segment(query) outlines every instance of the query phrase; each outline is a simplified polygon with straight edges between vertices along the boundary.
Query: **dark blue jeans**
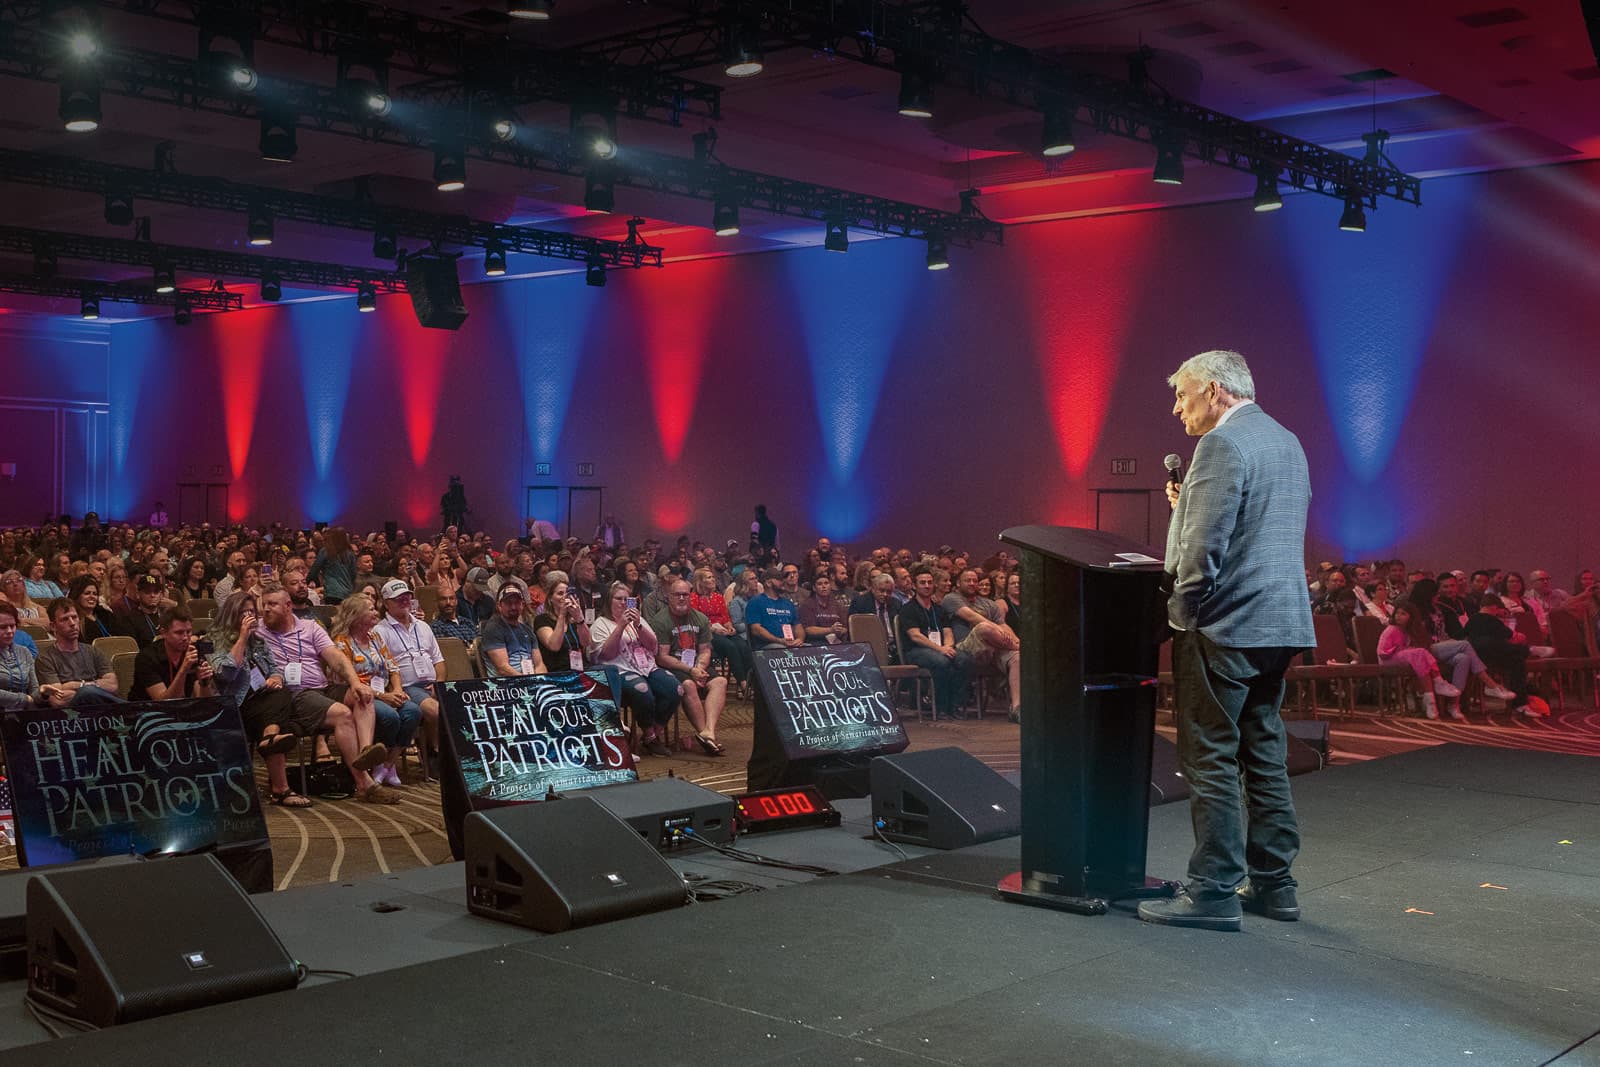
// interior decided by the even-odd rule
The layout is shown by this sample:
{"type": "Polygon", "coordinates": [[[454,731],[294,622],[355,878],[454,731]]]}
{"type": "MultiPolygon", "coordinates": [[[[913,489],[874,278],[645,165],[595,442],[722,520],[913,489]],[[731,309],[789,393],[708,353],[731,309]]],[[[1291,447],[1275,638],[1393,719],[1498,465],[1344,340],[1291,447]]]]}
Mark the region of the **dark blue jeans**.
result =
{"type": "Polygon", "coordinates": [[[620,680],[623,686],[622,699],[633,711],[637,724],[646,730],[665,725],[671,721],[679,705],[678,681],[670,672],[658,667],[645,676],[626,670],[619,669],[620,680]]]}
{"type": "Polygon", "coordinates": [[[910,644],[902,654],[905,661],[929,670],[933,680],[936,714],[942,716],[954,716],[960,704],[973,665],[971,656],[964,652],[958,652],[953,658],[949,658],[931,648],[918,644],[910,644]]]}
{"type": "Polygon", "coordinates": [[[1299,835],[1286,767],[1286,739],[1280,712],[1286,670],[1299,648],[1225,648],[1197,632],[1175,633],[1173,653],[1178,755],[1191,790],[1191,809],[1195,846],[1188,868],[1188,891],[1197,901],[1230,896],[1246,877],[1264,889],[1295,886],[1290,867],[1299,850],[1299,835]]]}

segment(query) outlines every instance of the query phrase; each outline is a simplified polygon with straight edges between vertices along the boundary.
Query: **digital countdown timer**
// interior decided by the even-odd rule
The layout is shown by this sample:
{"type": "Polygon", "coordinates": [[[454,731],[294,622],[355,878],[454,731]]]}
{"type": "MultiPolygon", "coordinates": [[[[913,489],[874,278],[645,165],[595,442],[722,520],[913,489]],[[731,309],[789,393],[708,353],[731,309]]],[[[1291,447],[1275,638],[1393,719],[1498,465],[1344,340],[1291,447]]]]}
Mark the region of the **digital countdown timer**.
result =
{"type": "Polygon", "coordinates": [[[735,798],[742,833],[772,832],[793,829],[839,826],[841,821],[840,814],[815,786],[804,786],[745,793],[735,798]]]}

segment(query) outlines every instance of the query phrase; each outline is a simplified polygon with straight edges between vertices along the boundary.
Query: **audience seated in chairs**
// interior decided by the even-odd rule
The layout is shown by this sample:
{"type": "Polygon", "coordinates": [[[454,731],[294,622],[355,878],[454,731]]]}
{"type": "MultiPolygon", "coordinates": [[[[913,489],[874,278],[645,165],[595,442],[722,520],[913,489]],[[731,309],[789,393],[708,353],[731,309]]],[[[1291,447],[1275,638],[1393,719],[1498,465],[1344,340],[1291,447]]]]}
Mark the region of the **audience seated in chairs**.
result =
{"type": "Polygon", "coordinates": [[[35,656],[31,650],[16,640],[18,632],[18,616],[16,608],[12,604],[0,601],[0,713],[48,703],[52,706],[64,706],[68,698],[58,687],[49,697],[41,693],[35,670],[35,656]]]}
{"type": "Polygon", "coordinates": [[[1436,696],[1457,702],[1448,706],[1449,718],[1458,721],[1465,720],[1458,704],[1462,689],[1442,678],[1438,662],[1430,650],[1430,634],[1417,606],[1410,601],[1402,601],[1395,606],[1392,618],[1384,629],[1378,643],[1377,653],[1380,664],[1403,663],[1416,675],[1426,719],[1438,719],[1436,696]]]}
{"type": "Polygon", "coordinates": [[[489,678],[527,676],[546,673],[546,668],[533,627],[524,620],[525,596],[521,583],[509,582],[502,585],[496,600],[497,613],[483,624],[478,640],[480,653],[489,678]]]}
{"type": "Polygon", "coordinates": [[[1536,714],[1529,706],[1530,691],[1526,665],[1530,652],[1530,646],[1525,636],[1514,632],[1504,621],[1508,613],[1498,596],[1486,592],[1481,601],[1478,612],[1466,624],[1467,637],[1479,657],[1491,670],[1499,673],[1505,680],[1505,687],[1499,693],[1491,694],[1506,700],[1513,713],[1531,716],[1536,714]]]}
{"type": "Polygon", "coordinates": [[[895,617],[901,607],[894,599],[894,578],[887,572],[880,571],[871,576],[869,590],[857,596],[850,604],[850,614],[875,616],[884,630],[889,665],[899,663],[901,659],[896,639],[895,617]]]}
{"type": "Polygon", "coordinates": [[[386,758],[371,769],[373,779],[383,785],[397,787],[402,785],[397,766],[398,758],[412,742],[419,728],[423,714],[419,704],[405,691],[395,659],[383,637],[376,630],[380,615],[375,602],[368,593],[358,591],[345,598],[339,605],[330,629],[335,644],[353,666],[358,685],[368,690],[373,698],[374,740],[386,747],[386,758]]]}
{"type": "Polygon", "coordinates": [[[935,599],[936,578],[932,568],[920,564],[913,573],[916,597],[900,609],[897,620],[902,640],[901,659],[929,670],[934,682],[935,717],[955,718],[972,669],[972,656],[956,647],[949,614],[942,611],[935,599]]]}
{"type": "Polygon", "coordinates": [[[162,579],[151,572],[140,576],[135,583],[135,598],[132,610],[117,617],[115,630],[118,635],[130,637],[142,648],[160,635],[162,602],[165,598],[162,579]]]}
{"type": "Polygon", "coordinates": [[[657,666],[656,657],[659,643],[655,631],[641,618],[637,600],[632,599],[624,582],[613,582],[607,591],[606,610],[591,626],[589,656],[595,664],[615,667],[619,673],[623,702],[632,710],[640,731],[643,750],[657,756],[667,756],[666,729],[679,705],[679,683],[669,672],[657,666]]]}
{"type": "Polygon", "coordinates": [[[310,807],[312,802],[288,786],[286,753],[294,749],[301,738],[313,735],[322,718],[307,704],[296,705],[260,629],[256,596],[242,591],[231,594],[220,606],[209,636],[213,646],[209,659],[217,695],[239,712],[248,741],[253,744],[267,767],[269,796],[275,805],[294,808],[310,807]]]}
{"type": "Polygon", "coordinates": [[[53,706],[69,705],[76,707],[104,703],[121,703],[116,674],[106,656],[86,644],[80,643],[80,623],[76,607],[66,597],[50,601],[47,611],[53,644],[39,652],[34,665],[41,692],[53,706]],[[65,694],[65,700],[58,701],[65,694]]]}
{"type": "Polygon", "coordinates": [[[41,626],[49,625],[44,607],[32,599],[26,588],[24,579],[20,571],[12,569],[0,574],[0,598],[12,606],[16,612],[20,623],[41,626]]]}
{"type": "Polygon", "coordinates": [[[142,647],[135,661],[133,684],[128,698],[132,700],[163,700],[215,695],[214,670],[209,658],[209,648],[202,650],[193,631],[193,618],[183,606],[176,606],[163,613],[159,639],[142,647]]]}
{"type": "MultiPolygon", "coordinates": [[[[444,658],[434,631],[423,620],[414,594],[403,579],[390,579],[381,590],[385,614],[377,626],[377,630],[393,659],[403,691],[419,709],[424,748],[428,751],[438,751],[437,728],[439,709],[437,684],[443,678],[444,658]]],[[[425,776],[429,769],[425,751],[423,765],[425,776]]]]}
{"type": "Polygon", "coordinates": [[[1010,703],[1009,720],[1020,723],[1021,671],[1019,637],[1005,622],[1005,613],[995,601],[979,594],[980,578],[976,570],[967,567],[961,571],[958,590],[945,597],[941,605],[959,650],[971,658],[975,668],[993,664],[1006,676],[1009,687],[1010,703]]]}
{"type": "Polygon", "coordinates": [[[680,578],[669,582],[666,594],[666,607],[650,620],[657,642],[656,664],[677,678],[683,710],[696,732],[694,740],[708,756],[722,756],[726,749],[715,736],[727,699],[727,679],[710,673],[713,636],[708,618],[692,606],[691,582],[680,578]]]}
{"type": "Polygon", "coordinates": [[[717,577],[713,568],[702,566],[693,571],[690,607],[706,616],[711,630],[711,660],[726,662],[732,681],[747,695],[751,659],[749,646],[735,628],[727,601],[717,587],[717,577]]]}
{"type": "Polygon", "coordinates": [[[80,621],[80,639],[92,642],[101,638],[117,635],[117,623],[114,615],[100,604],[100,588],[92,574],[85,574],[73,580],[70,586],[68,597],[78,609],[80,621]]]}
{"type": "Polygon", "coordinates": [[[263,626],[259,632],[269,647],[294,702],[296,718],[315,727],[325,725],[333,731],[334,744],[352,776],[359,799],[374,804],[399,804],[399,794],[375,781],[368,772],[388,760],[388,747],[375,741],[375,698],[371,689],[361,683],[350,660],[344,656],[319,624],[295,617],[287,590],[276,583],[265,583],[261,600],[263,626]]]}

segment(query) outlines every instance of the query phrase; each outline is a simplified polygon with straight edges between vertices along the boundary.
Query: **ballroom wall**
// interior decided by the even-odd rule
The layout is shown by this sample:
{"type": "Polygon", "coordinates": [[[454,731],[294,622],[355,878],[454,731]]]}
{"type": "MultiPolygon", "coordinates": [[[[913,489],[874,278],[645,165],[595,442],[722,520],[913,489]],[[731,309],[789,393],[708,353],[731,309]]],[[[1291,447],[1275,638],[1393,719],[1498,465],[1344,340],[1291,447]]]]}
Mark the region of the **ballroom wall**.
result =
{"type": "MultiPolygon", "coordinates": [[[[448,474],[461,473],[478,522],[507,533],[525,511],[566,522],[567,485],[597,485],[633,537],[686,530],[706,540],[745,536],[752,504],[765,502],[789,540],[825,533],[847,542],[986,545],[1006,525],[1040,521],[1093,525],[1097,488],[1160,490],[1163,453],[1189,454],[1164,378],[1183,357],[1208,347],[1236,347],[1252,360],[1262,405],[1299,434],[1310,458],[1315,496],[1309,550],[1314,556],[1402,556],[1436,566],[1551,566],[1560,576],[1600,560],[1594,488],[1600,436],[1594,433],[1592,336],[1600,329],[1592,230],[1600,167],[1571,166],[1424,182],[1424,207],[1384,203],[1361,235],[1337,231],[1337,202],[1291,195],[1281,213],[1256,217],[1245,202],[1011,228],[1004,248],[952,249],[950,271],[925,272],[920,242],[856,240],[846,256],[810,250],[674,263],[661,271],[615,272],[605,289],[585,287],[580,273],[465,286],[470,318],[459,333],[419,329],[405,297],[381,297],[376,314],[358,315],[350,298],[235,313],[110,327],[108,510],[133,517],[159,496],[198,519],[209,501],[178,482],[211,483],[210,516],[433,527],[448,474]],[[1134,459],[1136,475],[1112,475],[1113,459],[1134,459]]],[[[1124,493],[1102,497],[1102,522],[1143,534],[1145,498],[1124,493]]],[[[1152,540],[1163,539],[1164,502],[1150,500],[1152,540]]]]}

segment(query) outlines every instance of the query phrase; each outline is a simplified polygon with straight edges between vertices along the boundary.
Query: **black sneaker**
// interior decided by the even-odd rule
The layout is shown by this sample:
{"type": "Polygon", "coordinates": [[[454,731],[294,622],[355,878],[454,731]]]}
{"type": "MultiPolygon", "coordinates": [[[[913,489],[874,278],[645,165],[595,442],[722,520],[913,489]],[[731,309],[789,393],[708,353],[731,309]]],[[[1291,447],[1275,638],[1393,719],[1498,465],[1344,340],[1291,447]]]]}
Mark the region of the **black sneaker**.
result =
{"type": "Polygon", "coordinates": [[[1262,889],[1247,883],[1236,892],[1243,910],[1278,921],[1291,922],[1298,921],[1300,913],[1295,886],[1285,886],[1269,889],[1262,889]]]}
{"type": "Polygon", "coordinates": [[[1139,920],[1157,924],[1223,931],[1240,931],[1242,927],[1241,905],[1237,896],[1211,900],[1196,901],[1185,891],[1175,897],[1142,901],[1138,906],[1139,920]]]}

